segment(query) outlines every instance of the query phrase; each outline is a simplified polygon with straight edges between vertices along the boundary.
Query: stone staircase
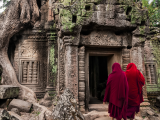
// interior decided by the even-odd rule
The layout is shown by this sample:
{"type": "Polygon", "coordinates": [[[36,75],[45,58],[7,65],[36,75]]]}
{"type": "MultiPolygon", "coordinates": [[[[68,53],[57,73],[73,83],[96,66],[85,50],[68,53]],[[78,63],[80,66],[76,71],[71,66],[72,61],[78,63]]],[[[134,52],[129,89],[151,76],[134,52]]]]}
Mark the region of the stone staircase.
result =
{"type": "Polygon", "coordinates": [[[107,113],[108,109],[108,104],[103,105],[105,104],[89,104],[89,112],[92,112],[93,115],[93,112],[95,116],[96,116],[98,117],[93,120],[111,120],[111,118],[109,116],[108,111],[107,113]]]}
{"type": "MultiPolygon", "coordinates": [[[[86,114],[84,114],[85,119],[88,120],[111,120],[111,117],[109,116],[108,109],[108,103],[104,105],[105,104],[101,104],[103,103],[96,100],[96,102],[95,101],[90,103],[93,103],[91,104],[89,104],[88,113],[86,114]],[[98,104],[92,104],[94,103],[96,103],[98,104]]],[[[143,118],[137,116],[136,115],[134,120],[143,120],[143,118]]],[[[127,120],[129,120],[128,118],[127,120]]],[[[147,118],[146,120],[148,120],[147,118]]]]}
{"type": "Polygon", "coordinates": [[[88,113],[86,114],[84,114],[86,120],[111,120],[111,119],[108,112],[107,113],[108,109],[108,104],[103,105],[101,100],[100,102],[99,100],[95,98],[91,98],[91,99],[88,109],[88,113]]]}

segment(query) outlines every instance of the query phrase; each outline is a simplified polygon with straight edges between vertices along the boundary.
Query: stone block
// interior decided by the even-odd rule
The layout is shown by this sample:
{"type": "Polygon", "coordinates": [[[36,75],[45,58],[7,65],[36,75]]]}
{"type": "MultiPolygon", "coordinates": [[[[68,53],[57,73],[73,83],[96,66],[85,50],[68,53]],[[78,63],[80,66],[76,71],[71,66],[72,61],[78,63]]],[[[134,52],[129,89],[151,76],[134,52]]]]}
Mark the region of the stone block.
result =
{"type": "Polygon", "coordinates": [[[97,11],[97,23],[100,25],[104,25],[105,13],[106,12],[97,11]]]}
{"type": "Polygon", "coordinates": [[[30,112],[30,110],[32,106],[32,104],[28,102],[18,99],[13,99],[9,105],[8,110],[11,110],[12,108],[16,108],[21,112],[28,112],[26,113],[30,112]]]}
{"type": "Polygon", "coordinates": [[[10,85],[0,85],[0,99],[5,99],[14,98],[18,97],[19,93],[19,87],[14,86],[10,85]]]}
{"type": "Polygon", "coordinates": [[[109,16],[110,19],[114,19],[115,17],[115,11],[110,11],[109,16]]]}
{"type": "Polygon", "coordinates": [[[25,120],[23,118],[14,112],[10,111],[7,112],[10,114],[11,118],[10,120],[25,120]]]}
{"type": "Polygon", "coordinates": [[[46,110],[44,115],[46,120],[54,120],[52,114],[52,112],[47,110],[46,110]]]}
{"type": "Polygon", "coordinates": [[[44,97],[44,100],[52,100],[52,98],[49,94],[48,92],[47,92],[44,97]]]}
{"type": "Polygon", "coordinates": [[[21,117],[13,112],[4,110],[5,109],[0,109],[0,120],[23,120],[21,117]]]}
{"type": "Polygon", "coordinates": [[[106,0],[106,4],[116,4],[117,2],[117,0],[106,0]]]}
{"type": "Polygon", "coordinates": [[[111,26],[109,27],[115,26],[115,19],[105,19],[105,26],[111,26]]]}
{"type": "Polygon", "coordinates": [[[153,116],[154,114],[155,113],[150,110],[145,111],[148,113],[146,114],[153,116]]]}
{"type": "Polygon", "coordinates": [[[53,112],[52,115],[54,115],[54,119],[62,120],[66,119],[69,120],[67,119],[74,120],[72,119],[77,120],[85,120],[85,119],[82,113],[79,111],[77,103],[73,96],[74,96],[72,92],[68,89],[65,89],[64,93],[61,95],[58,101],[58,103],[53,112]]]}
{"type": "Polygon", "coordinates": [[[97,12],[94,12],[92,16],[92,22],[94,22],[94,24],[97,20],[97,12]]]}
{"type": "Polygon", "coordinates": [[[116,19],[115,23],[116,27],[121,28],[127,27],[126,26],[126,20],[122,20],[116,19]]]}
{"type": "Polygon", "coordinates": [[[54,120],[53,117],[52,112],[49,110],[44,106],[40,105],[37,103],[33,103],[33,110],[36,112],[41,113],[37,116],[38,118],[38,120],[54,120]]]}
{"type": "Polygon", "coordinates": [[[105,11],[105,8],[104,4],[98,4],[100,5],[96,5],[95,10],[96,11],[105,11]]]}
{"type": "Polygon", "coordinates": [[[45,107],[49,107],[52,106],[52,100],[48,100],[42,99],[39,101],[39,104],[45,106],[45,107]]]}
{"type": "Polygon", "coordinates": [[[115,5],[112,5],[109,4],[105,5],[105,11],[115,11],[115,5]]]}
{"type": "Polygon", "coordinates": [[[154,116],[148,116],[149,120],[159,120],[159,118],[154,116]]]}
{"type": "Polygon", "coordinates": [[[115,5],[115,11],[118,13],[124,13],[125,11],[124,7],[125,9],[125,5],[115,5]]]}
{"type": "Polygon", "coordinates": [[[116,18],[121,20],[125,20],[127,18],[126,15],[127,14],[121,13],[117,13],[116,18]]]}
{"type": "MultiPolygon", "coordinates": [[[[86,114],[82,114],[85,116],[86,120],[95,120],[97,118],[99,118],[99,120],[103,120],[101,118],[109,116],[109,114],[106,110],[102,112],[94,111],[92,111],[86,114]],[[87,118],[88,118],[89,119],[87,119],[87,118]]],[[[106,118],[105,120],[107,120],[106,118]]],[[[109,117],[109,119],[110,119],[110,118],[109,117]]]]}
{"type": "Polygon", "coordinates": [[[11,111],[19,115],[20,117],[21,115],[21,114],[18,109],[19,108],[12,108],[11,111]]]}

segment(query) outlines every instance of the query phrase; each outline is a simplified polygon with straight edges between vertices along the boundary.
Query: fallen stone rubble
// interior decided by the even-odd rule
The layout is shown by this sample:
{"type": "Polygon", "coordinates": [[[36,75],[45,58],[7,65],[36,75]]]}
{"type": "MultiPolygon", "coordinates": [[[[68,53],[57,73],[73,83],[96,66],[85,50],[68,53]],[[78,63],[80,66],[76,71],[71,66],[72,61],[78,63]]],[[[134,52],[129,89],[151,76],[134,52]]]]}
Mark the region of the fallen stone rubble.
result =
{"type": "MultiPolygon", "coordinates": [[[[79,109],[78,105],[75,99],[73,94],[69,89],[65,89],[64,93],[57,100],[57,96],[55,96],[56,100],[47,93],[46,94],[43,99],[40,100],[39,103],[31,103],[23,100],[17,99],[16,99],[18,95],[17,90],[19,93],[19,89],[16,87],[14,85],[12,90],[12,86],[2,86],[2,88],[0,84],[1,91],[0,92],[1,97],[0,98],[0,120],[109,120],[111,119],[107,110],[103,111],[99,111],[93,110],[89,112],[86,114],[82,114],[79,109]],[[10,91],[13,90],[12,93],[7,92],[10,91]],[[16,92],[16,95],[11,94],[16,92]],[[5,95],[8,93],[10,95],[5,95]]],[[[149,107],[146,108],[141,108],[139,115],[135,115],[135,120],[160,120],[160,115],[155,111],[149,107]]]]}
{"type": "Polygon", "coordinates": [[[73,94],[69,89],[65,89],[64,93],[60,96],[56,107],[55,108],[52,115],[54,116],[54,120],[85,120],[84,116],[83,115],[80,111],[78,107],[77,103],[73,96],[73,94]]]}
{"type": "Polygon", "coordinates": [[[31,103],[23,100],[17,99],[19,92],[19,88],[11,85],[0,85],[0,120],[54,120],[52,114],[52,113],[47,107],[43,106],[38,103],[31,103]]]}

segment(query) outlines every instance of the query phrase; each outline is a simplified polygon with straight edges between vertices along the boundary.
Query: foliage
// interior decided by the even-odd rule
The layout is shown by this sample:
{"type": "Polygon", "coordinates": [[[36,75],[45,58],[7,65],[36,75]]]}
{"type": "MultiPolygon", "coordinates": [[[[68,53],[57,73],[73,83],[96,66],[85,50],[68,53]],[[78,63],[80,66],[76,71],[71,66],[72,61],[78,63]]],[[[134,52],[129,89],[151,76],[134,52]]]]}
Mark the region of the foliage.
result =
{"type": "Polygon", "coordinates": [[[0,0],[0,2],[4,2],[3,3],[0,7],[0,9],[5,8],[10,4],[10,0],[0,0]]]}
{"type": "Polygon", "coordinates": [[[159,23],[160,19],[160,0],[153,0],[149,5],[148,0],[142,0],[143,8],[149,9],[148,10],[149,17],[151,25],[151,26],[158,27],[160,27],[160,21],[159,23]]]}

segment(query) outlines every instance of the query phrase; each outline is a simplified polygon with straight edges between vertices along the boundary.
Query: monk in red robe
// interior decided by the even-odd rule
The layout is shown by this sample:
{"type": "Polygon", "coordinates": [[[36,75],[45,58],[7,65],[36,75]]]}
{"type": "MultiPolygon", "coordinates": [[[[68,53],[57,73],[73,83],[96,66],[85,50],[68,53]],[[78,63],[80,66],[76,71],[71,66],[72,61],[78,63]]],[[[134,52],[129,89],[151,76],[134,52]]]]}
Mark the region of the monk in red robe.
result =
{"type": "Polygon", "coordinates": [[[121,120],[121,118],[125,118],[123,119],[126,120],[127,117],[126,112],[127,114],[128,98],[128,91],[129,91],[127,79],[125,73],[123,72],[119,63],[114,63],[112,67],[112,73],[109,75],[106,87],[103,103],[104,105],[107,102],[109,102],[108,112],[110,113],[110,117],[112,117],[112,120],[115,118],[118,120],[121,120]]]}
{"type": "Polygon", "coordinates": [[[142,91],[142,87],[145,83],[145,79],[140,71],[139,71],[134,63],[129,63],[127,66],[126,72],[125,72],[127,79],[129,87],[128,105],[127,112],[127,117],[131,119],[129,120],[133,120],[135,115],[135,111],[136,113],[139,112],[140,104],[141,103],[144,101],[143,98],[142,91]]]}

